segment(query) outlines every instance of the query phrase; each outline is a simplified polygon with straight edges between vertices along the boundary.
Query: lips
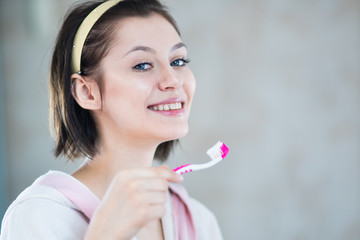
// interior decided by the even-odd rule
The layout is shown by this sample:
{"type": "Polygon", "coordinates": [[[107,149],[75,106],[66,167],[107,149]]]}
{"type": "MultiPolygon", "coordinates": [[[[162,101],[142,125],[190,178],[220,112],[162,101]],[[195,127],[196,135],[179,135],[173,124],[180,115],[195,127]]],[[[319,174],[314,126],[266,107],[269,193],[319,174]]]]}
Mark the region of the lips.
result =
{"type": "Polygon", "coordinates": [[[148,109],[155,111],[163,112],[166,111],[177,111],[183,109],[184,105],[184,100],[179,98],[174,99],[173,97],[172,99],[170,99],[148,106],[148,109]]]}
{"type": "Polygon", "coordinates": [[[156,111],[165,111],[178,110],[183,108],[182,103],[178,102],[174,102],[176,103],[165,104],[161,104],[150,106],[149,105],[149,109],[156,111]]]}

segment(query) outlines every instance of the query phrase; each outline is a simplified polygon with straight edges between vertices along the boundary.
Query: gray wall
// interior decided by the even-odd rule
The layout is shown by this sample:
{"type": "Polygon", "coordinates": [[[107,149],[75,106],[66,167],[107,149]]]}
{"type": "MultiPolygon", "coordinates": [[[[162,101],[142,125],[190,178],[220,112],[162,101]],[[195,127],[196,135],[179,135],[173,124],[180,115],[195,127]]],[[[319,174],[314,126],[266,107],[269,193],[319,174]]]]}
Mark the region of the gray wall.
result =
{"type": "MultiPolygon", "coordinates": [[[[4,95],[5,93],[3,76],[2,71],[2,59],[1,48],[0,50],[0,154],[0,208],[0,214],[3,215],[8,204],[9,199],[8,201],[7,177],[6,156],[6,152],[5,125],[5,99],[4,95]]],[[[0,38],[0,46],[2,46],[2,38],[0,38]]]]}
{"type": "MultiPolygon", "coordinates": [[[[166,0],[182,31],[183,38],[190,50],[191,66],[197,80],[197,91],[190,120],[191,131],[168,164],[172,167],[185,163],[208,161],[205,151],[219,139],[224,141],[230,148],[230,154],[223,162],[211,169],[186,176],[185,183],[191,195],[201,201],[216,214],[226,239],[276,240],[301,239],[354,240],[360,237],[360,2],[355,0],[273,1],[242,0],[208,1],[191,0],[175,1],[166,0]]],[[[49,60],[53,43],[63,15],[71,1],[51,0],[3,0],[0,7],[2,65],[0,90],[2,105],[0,123],[0,146],[6,146],[6,154],[2,151],[0,156],[1,174],[7,178],[2,182],[0,200],[7,204],[38,176],[51,168],[70,172],[78,166],[61,159],[54,160],[51,152],[53,144],[49,136],[47,119],[48,95],[47,87],[49,60]]]]}

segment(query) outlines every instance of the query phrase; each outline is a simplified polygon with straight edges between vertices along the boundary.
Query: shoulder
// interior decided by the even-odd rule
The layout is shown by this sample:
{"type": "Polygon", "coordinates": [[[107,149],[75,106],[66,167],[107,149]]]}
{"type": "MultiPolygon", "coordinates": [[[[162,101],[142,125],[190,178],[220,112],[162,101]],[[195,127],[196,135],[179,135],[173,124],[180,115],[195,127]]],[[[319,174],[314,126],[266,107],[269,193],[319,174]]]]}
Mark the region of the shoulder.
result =
{"type": "Polygon", "coordinates": [[[204,204],[197,200],[193,198],[191,198],[189,199],[190,207],[195,217],[199,219],[211,219],[212,221],[216,221],[216,218],[209,208],[207,208],[204,204]]]}
{"type": "Polygon", "coordinates": [[[171,184],[170,187],[171,192],[176,193],[187,206],[191,213],[192,217],[196,231],[197,239],[218,240],[223,239],[219,225],[215,216],[204,204],[197,200],[189,196],[187,190],[182,185],[176,184],[177,185],[171,184]]]}
{"type": "Polygon", "coordinates": [[[80,238],[85,231],[87,226],[87,220],[71,202],[58,191],[51,187],[37,184],[33,184],[22,192],[10,206],[4,216],[2,223],[2,228],[1,239],[75,239],[80,238]]]}
{"type": "Polygon", "coordinates": [[[209,239],[218,240],[223,239],[221,231],[217,220],[214,214],[202,203],[195,199],[191,198],[189,199],[190,207],[194,221],[194,224],[196,229],[197,237],[200,239],[209,239]]]}

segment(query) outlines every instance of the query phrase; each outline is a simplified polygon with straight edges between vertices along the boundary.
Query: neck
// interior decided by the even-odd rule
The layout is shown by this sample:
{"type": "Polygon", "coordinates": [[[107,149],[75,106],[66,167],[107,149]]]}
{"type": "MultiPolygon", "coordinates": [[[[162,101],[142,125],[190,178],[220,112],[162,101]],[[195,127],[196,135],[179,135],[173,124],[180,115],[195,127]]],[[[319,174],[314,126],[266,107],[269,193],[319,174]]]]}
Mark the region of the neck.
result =
{"type": "Polygon", "coordinates": [[[93,162],[96,162],[103,166],[109,167],[112,171],[118,172],[119,171],[127,168],[150,167],[152,164],[155,151],[158,145],[157,143],[146,143],[134,140],[135,141],[109,141],[98,147],[99,153],[93,158],[93,162]]]}
{"type": "Polygon", "coordinates": [[[85,164],[72,175],[83,183],[96,195],[101,199],[104,195],[108,187],[117,173],[122,170],[132,168],[138,168],[149,167],[152,165],[154,154],[158,144],[153,144],[136,141],[103,141],[103,144],[98,148],[99,152],[93,159],[87,160],[85,164]]]}

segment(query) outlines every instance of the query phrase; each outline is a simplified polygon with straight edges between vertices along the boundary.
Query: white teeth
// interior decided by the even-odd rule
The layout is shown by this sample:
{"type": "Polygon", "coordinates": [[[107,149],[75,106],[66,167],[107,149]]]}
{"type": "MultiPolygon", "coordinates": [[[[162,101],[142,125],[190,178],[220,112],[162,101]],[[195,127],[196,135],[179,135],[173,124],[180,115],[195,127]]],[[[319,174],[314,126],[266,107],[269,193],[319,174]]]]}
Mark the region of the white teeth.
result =
{"type": "Polygon", "coordinates": [[[150,109],[157,111],[162,111],[177,110],[182,108],[182,103],[178,102],[174,103],[168,104],[162,104],[155,106],[150,107],[150,109]]]}

